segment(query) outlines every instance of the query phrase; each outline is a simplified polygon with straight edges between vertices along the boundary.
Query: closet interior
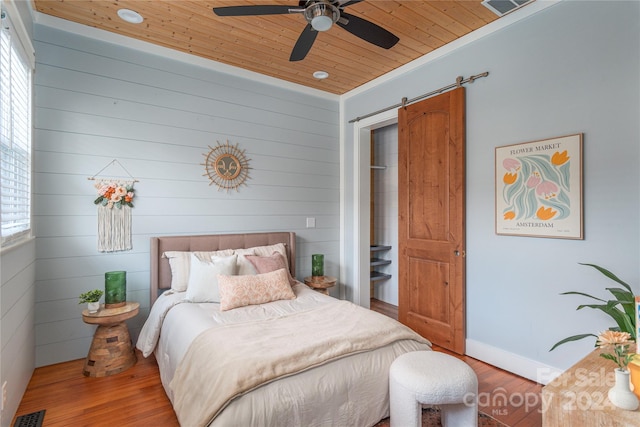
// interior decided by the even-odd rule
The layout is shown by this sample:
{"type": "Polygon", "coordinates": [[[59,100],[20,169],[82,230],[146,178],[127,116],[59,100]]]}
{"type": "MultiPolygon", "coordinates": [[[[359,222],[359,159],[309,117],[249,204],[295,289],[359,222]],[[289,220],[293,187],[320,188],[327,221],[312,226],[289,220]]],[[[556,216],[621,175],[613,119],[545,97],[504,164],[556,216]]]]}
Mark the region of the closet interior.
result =
{"type": "Polygon", "coordinates": [[[397,165],[398,151],[397,124],[371,131],[370,196],[370,294],[372,298],[397,306],[398,302],[397,264],[398,216],[397,165]]]}

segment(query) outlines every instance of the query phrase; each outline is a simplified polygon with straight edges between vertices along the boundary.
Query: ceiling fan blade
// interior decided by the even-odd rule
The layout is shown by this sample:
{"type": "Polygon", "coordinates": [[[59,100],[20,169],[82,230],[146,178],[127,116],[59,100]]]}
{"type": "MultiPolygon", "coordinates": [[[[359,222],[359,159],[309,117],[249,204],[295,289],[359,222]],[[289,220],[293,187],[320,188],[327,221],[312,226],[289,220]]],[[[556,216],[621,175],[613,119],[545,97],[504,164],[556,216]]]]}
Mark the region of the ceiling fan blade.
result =
{"type": "Polygon", "coordinates": [[[352,5],[358,3],[362,2],[364,0],[352,0],[344,1],[344,0],[339,2],[339,6],[340,8],[344,8],[352,5]]]}
{"type": "Polygon", "coordinates": [[[313,30],[312,26],[308,24],[300,35],[293,49],[289,61],[299,61],[305,58],[307,54],[311,48],[318,34],[318,31],[313,30]]]}
{"type": "Polygon", "coordinates": [[[358,37],[368,42],[386,49],[393,47],[400,39],[392,33],[374,23],[345,12],[341,12],[341,18],[346,18],[348,22],[344,23],[338,20],[336,24],[358,37]]]}
{"type": "Polygon", "coordinates": [[[219,16],[245,16],[266,15],[289,14],[291,9],[297,10],[291,6],[283,5],[246,5],[244,6],[239,6],[217,7],[213,8],[214,13],[219,16]]]}

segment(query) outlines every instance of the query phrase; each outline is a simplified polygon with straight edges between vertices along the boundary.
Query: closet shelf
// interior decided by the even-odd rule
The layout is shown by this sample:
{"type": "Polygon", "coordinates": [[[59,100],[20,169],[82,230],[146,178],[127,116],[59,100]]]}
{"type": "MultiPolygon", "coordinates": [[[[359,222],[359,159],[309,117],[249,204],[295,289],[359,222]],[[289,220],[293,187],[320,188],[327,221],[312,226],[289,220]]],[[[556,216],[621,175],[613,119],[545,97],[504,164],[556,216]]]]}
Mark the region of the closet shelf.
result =
{"type": "Polygon", "coordinates": [[[370,261],[370,265],[373,266],[378,266],[391,264],[391,260],[379,258],[371,258],[370,261]]]}
{"type": "Polygon", "coordinates": [[[392,276],[390,274],[386,274],[375,271],[371,271],[370,274],[370,280],[371,282],[375,282],[390,279],[392,276]]]}
{"type": "MultiPolygon", "coordinates": [[[[370,251],[372,255],[370,261],[370,267],[382,266],[391,264],[392,260],[380,258],[373,256],[374,254],[389,250],[393,247],[386,245],[377,245],[375,244],[370,246],[370,251]]],[[[370,282],[376,282],[389,279],[392,277],[390,274],[383,273],[376,271],[371,270],[370,275],[370,282]]]]}

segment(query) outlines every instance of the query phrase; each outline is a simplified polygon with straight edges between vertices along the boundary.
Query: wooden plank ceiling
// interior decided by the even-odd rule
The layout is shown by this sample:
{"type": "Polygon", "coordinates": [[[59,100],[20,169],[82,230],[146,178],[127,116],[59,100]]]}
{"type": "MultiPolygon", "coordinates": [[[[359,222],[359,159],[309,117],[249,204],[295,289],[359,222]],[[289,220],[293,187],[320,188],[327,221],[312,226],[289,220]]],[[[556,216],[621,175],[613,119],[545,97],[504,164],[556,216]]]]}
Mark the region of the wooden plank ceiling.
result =
{"type": "Polygon", "coordinates": [[[34,7],[38,12],[141,40],[335,94],[342,94],[426,54],[497,19],[496,15],[481,4],[481,0],[409,0],[403,1],[367,0],[348,6],[344,11],[379,25],[398,36],[400,41],[388,51],[364,41],[335,25],[328,31],[320,32],[306,59],[295,62],[288,61],[291,51],[306,23],[303,14],[235,17],[218,17],[211,11],[215,7],[260,4],[280,4],[298,7],[297,0],[214,0],[210,1],[124,0],[33,0],[34,7]],[[141,24],[127,23],[118,17],[117,10],[123,8],[137,11],[145,18],[141,24]],[[329,72],[329,79],[317,80],[311,76],[317,70],[329,72]]]}

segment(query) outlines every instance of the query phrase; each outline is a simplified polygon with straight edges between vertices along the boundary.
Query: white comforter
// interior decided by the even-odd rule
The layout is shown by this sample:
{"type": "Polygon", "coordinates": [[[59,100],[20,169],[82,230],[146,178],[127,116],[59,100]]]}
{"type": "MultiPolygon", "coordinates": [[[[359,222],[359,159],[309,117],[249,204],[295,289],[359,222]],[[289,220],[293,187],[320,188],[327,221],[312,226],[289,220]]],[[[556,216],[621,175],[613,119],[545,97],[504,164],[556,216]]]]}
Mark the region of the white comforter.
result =
{"type": "MultiPolygon", "coordinates": [[[[404,339],[377,349],[342,358],[312,369],[272,382],[234,399],[211,424],[217,426],[363,426],[372,425],[388,415],[388,369],[392,361],[399,355],[408,351],[429,349],[428,343],[416,335],[416,339],[404,339]]],[[[204,304],[182,303],[183,294],[163,295],[155,303],[148,319],[141,332],[137,345],[146,357],[154,351],[160,368],[162,382],[171,401],[175,403],[174,391],[170,386],[176,370],[193,340],[204,331],[230,324],[253,323],[258,319],[273,319],[299,312],[322,309],[323,305],[334,304],[340,301],[309,289],[301,283],[293,287],[298,298],[220,312],[218,304],[204,304]]],[[[215,366],[216,361],[211,359],[211,365],[215,366]]],[[[335,334],[341,334],[338,327],[335,334]]]]}

